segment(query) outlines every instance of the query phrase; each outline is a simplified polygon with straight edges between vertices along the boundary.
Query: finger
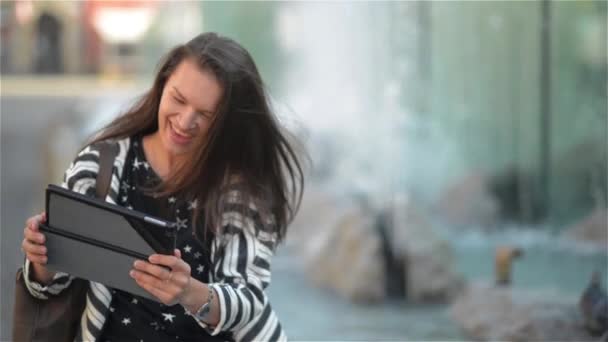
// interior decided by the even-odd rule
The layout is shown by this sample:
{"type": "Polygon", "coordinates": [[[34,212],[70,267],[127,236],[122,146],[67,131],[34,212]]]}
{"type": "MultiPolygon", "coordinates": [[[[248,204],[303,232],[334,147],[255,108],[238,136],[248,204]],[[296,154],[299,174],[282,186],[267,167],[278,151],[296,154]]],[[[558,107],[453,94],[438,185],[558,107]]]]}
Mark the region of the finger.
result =
{"type": "Polygon", "coordinates": [[[176,286],[171,282],[166,281],[155,276],[141,271],[135,270],[130,271],[130,276],[135,279],[138,283],[143,284],[149,285],[151,287],[159,289],[169,294],[179,292],[180,288],[176,286]]]}
{"type": "Polygon", "coordinates": [[[37,231],[39,230],[39,225],[42,220],[42,215],[36,215],[28,219],[27,224],[28,222],[27,226],[31,228],[32,230],[37,231]]]}
{"type": "Polygon", "coordinates": [[[27,239],[23,239],[22,243],[22,247],[25,252],[30,254],[34,254],[42,256],[46,256],[47,250],[46,246],[33,243],[27,239]]]}
{"type": "Polygon", "coordinates": [[[145,290],[157,298],[162,302],[165,304],[169,304],[173,297],[172,295],[166,292],[147,283],[141,282],[140,281],[136,279],[136,283],[145,290]]]}
{"type": "Polygon", "coordinates": [[[31,229],[34,230],[35,230],[34,224],[36,221],[36,216],[35,216],[28,218],[26,221],[26,227],[31,229]]]}
{"type": "Polygon", "coordinates": [[[26,254],[26,258],[31,261],[30,262],[39,264],[44,265],[46,265],[48,261],[48,257],[44,256],[40,256],[35,254],[26,254]]]}
{"type": "Polygon", "coordinates": [[[43,265],[47,264],[48,260],[48,257],[46,256],[37,255],[37,254],[26,253],[25,255],[26,259],[33,263],[35,263],[43,265]]]}
{"type": "Polygon", "coordinates": [[[183,260],[172,255],[154,254],[148,258],[150,263],[167,266],[168,267],[175,271],[181,271],[185,272],[190,273],[190,266],[185,262],[183,260]]]}
{"type": "Polygon", "coordinates": [[[46,222],[47,218],[46,212],[43,211],[40,215],[41,215],[41,222],[46,222]]]}
{"type": "Polygon", "coordinates": [[[134,268],[139,271],[145,272],[154,276],[163,281],[169,278],[171,270],[164,267],[148,263],[142,260],[138,260],[134,262],[134,268]]]}
{"type": "Polygon", "coordinates": [[[27,226],[24,230],[24,237],[30,241],[34,243],[40,244],[44,244],[45,240],[45,238],[44,234],[38,231],[35,231],[28,227],[27,226]]]}
{"type": "Polygon", "coordinates": [[[174,251],[174,255],[178,258],[181,259],[181,251],[179,249],[175,249],[174,251]]]}

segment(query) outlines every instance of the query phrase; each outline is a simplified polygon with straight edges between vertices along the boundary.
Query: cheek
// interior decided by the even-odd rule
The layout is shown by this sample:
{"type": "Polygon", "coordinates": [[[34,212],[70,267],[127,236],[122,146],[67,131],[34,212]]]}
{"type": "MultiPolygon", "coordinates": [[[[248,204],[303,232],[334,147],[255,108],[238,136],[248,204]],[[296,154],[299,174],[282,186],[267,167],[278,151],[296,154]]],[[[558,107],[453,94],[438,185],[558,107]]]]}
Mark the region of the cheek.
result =
{"type": "Polygon", "coordinates": [[[174,108],[171,108],[171,105],[166,103],[161,102],[159,105],[158,118],[158,120],[159,128],[163,128],[167,125],[167,121],[168,119],[174,111],[174,108]]]}
{"type": "Polygon", "coordinates": [[[209,129],[211,125],[211,121],[206,119],[205,119],[200,123],[199,128],[199,130],[198,135],[202,137],[204,139],[205,135],[206,136],[209,129]]]}

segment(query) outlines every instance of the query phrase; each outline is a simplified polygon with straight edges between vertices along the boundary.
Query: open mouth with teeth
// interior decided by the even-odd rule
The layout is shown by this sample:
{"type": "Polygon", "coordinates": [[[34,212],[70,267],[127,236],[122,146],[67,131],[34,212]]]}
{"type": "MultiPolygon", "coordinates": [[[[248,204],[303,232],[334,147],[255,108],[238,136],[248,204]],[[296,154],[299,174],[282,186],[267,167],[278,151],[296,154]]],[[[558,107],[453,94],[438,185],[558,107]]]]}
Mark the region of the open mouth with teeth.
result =
{"type": "Polygon", "coordinates": [[[183,145],[190,143],[193,139],[193,136],[191,135],[186,134],[182,133],[175,129],[175,128],[171,122],[170,120],[169,122],[169,126],[171,138],[176,144],[183,145]]]}

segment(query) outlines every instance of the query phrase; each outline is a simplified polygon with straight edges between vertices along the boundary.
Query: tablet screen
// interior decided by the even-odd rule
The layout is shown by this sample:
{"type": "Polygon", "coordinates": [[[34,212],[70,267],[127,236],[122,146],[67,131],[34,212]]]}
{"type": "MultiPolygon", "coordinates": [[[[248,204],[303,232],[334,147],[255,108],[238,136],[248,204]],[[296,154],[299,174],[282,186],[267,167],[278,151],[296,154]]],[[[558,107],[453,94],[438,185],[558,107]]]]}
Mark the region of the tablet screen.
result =
{"type": "Polygon", "coordinates": [[[50,191],[47,198],[48,224],[51,228],[58,229],[87,238],[95,240],[146,255],[157,253],[172,254],[175,242],[173,238],[173,245],[166,243],[172,239],[167,239],[166,233],[169,228],[162,227],[148,223],[134,215],[126,215],[90,204],[57,192],[50,191]]]}

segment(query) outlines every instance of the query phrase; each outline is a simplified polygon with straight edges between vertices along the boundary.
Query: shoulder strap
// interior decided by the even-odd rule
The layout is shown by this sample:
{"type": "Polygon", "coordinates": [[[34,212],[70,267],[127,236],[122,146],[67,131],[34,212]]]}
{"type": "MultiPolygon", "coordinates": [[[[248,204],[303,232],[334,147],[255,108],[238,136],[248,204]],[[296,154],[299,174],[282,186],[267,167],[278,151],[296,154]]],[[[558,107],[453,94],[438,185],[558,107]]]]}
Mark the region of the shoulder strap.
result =
{"type": "Polygon", "coordinates": [[[118,153],[119,148],[117,142],[100,142],[99,163],[99,169],[98,174],[96,180],[96,197],[101,199],[105,199],[109,191],[112,177],[112,173],[114,161],[118,153]]]}

